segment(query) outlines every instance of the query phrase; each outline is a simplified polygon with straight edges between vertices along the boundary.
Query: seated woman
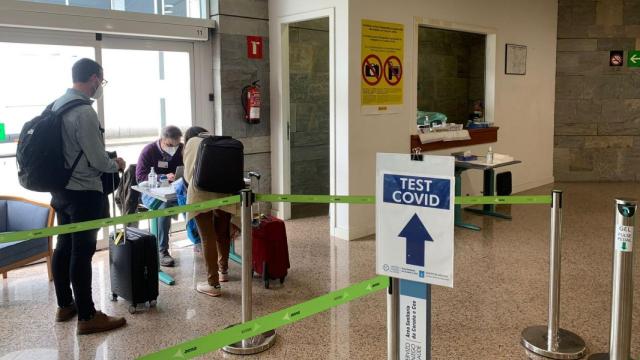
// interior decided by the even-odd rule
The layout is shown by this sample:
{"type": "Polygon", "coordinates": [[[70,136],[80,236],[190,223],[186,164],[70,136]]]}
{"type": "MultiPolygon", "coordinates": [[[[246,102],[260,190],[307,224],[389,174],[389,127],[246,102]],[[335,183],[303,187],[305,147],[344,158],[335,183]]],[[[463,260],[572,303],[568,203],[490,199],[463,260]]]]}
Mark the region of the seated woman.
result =
{"type": "MultiPolygon", "coordinates": [[[[195,289],[199,292],[214,297],[222,296],[220,282],[228,282],[228,264],[231,240],[230,227],[231,216],[238,214],[237,204],[224,206],[220,208],[188,213],[187,220],[195,219],[202,244],[202,251],[205,261],[207,272],[207,281],[198,283],[195,289]]],[[[185,173],[184,177],[188,184],[187,197],[187,204],[191,204],[229,196],[229,194],[214,193],[198,189],[192,180],[194,173],[198,149],[202,140],[198,135],[208,131],[202,127],[190,127],[185,134],[185,146],[184,155],[185,173]]]]}

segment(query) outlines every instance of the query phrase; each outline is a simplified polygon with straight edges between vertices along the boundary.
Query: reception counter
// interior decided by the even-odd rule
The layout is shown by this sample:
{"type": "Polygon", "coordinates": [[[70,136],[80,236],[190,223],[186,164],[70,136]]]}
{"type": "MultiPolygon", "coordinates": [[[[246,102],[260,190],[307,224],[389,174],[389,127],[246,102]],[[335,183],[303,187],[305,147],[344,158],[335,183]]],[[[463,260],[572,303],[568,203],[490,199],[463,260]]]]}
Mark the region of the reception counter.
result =
{"type": "Polygon", "coordinates": [[[489,127],[491,128],[469,129],[469,134],[472,139],[457,141],[441,141],[424,144],[421,143],[418,135],[411,135],[410,144],[410,150],[420,146],[423,152],[432,151],[450,148],[464,147],[472,145],[491,143],[497,142],[498,127],[489,127]]]}

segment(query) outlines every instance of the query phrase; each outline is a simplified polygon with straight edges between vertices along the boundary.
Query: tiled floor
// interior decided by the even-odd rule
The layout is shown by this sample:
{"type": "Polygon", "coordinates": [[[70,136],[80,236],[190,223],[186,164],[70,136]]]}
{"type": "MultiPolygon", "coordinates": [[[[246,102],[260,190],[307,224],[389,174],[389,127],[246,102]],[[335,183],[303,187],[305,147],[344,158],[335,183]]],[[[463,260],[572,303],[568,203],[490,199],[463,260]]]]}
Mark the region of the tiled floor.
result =
{"type": "MultiPolygon", "coordinates": [[[[127,316],[127,328],[104,334],[76,337],[74,323],[54,324],[55,298],[52,283],[47,282],[45,265],[37,265],[11,272],[0,286],[0,359],[129,359],[221,329],[239,320],[240,297],[239,266],[231,266],[232,282],[224,285],[224,297],[216,299],[204,296],[193,291],[196,281],[205,278],[202,257],[189,247],[172,251],[178,260],[178,267],[167,271],[177,279],[176,286],[161,285],[158,307],[139,314],[129,315],[125,301],[111,302],[108,268],[108,252],[99,252],[94,259],[94,298],[97,307],[109,313],[127,316]]],[[[513,216],[513,222],[465,214],[467,220],[483,227],[481,232],[456,229],[455,288],[433,288],[433,359],[526,359],[525,352],[519,344],[520,331],[527,326],[546,323],[548,266],[549,206],[504,206],[513,216]]],[[[573,184],[555,184],[565,191],[561,310],[561,326],[576,332],[586,340],[591,351],[606,351],[608,338],[613,222],[613,198],[617,195],[640,198],[640,186],[636,184],[573,184]]],[[[254,282],[254,315],[260,316],[374,276],[374,238],[350,242],[331,239],[328,235],[328,220],[325,216],[291,221],[287,223],[292,267],[284,285],[266,291],[257,278],[254,282]]],[[[277,359],[386,359],[386,307],[384,291],[279,329],[277,345],[265,353],[248,358],[277,359]]],[[[640,356],[640,337],[638,319],[640,315],[640,286],[636,286],[636,298],[632,354],[640,356]]],[[[551,185],[526,192],[530,194],[548,194],[551,185]]],[[[204,358],[232,358],[217,351],[209,354],[204,358]]]]}

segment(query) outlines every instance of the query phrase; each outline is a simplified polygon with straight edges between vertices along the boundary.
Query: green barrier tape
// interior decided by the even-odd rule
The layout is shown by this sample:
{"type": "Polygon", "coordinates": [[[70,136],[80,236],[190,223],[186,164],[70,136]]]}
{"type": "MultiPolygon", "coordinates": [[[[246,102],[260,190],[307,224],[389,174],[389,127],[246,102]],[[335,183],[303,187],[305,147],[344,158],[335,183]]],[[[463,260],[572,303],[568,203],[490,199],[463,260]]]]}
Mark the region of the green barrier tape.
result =
{"type": "Polygon", "coordinates": [[[281,195],[263,194],[256,194],[256,201],[271,202],[281,202],[304,203],[338,203],[361,204],[375,204],[375,196],[343,196],[321,195],[295,195],[285,194],[281,195]]]}
{"type": "MultiPolygon", "coordinates": [[[[16,232],[0,233],[0,244],[14,241],[27,240],[88,230],[166,216],[171,216],[182,213],[200,210],[204,210],[240,202],[240,195],[188,205],[127,215],[111,218],[101,219],[47,228],[16,232]]],[[[256,201],[273,202],[314,203],[338,203],[361,204],[375,204],[375,196],[343,196],[321,195],[286,195],[256,194],[256,201]]],[[[523,196],[468,196],[455,198],[455,203],[462,205],[498,204],[551,204],[551,195],[525,195],[523,196]]]]}
{"type": "MultiPolygon", "coordinates": [[[[375,204],[375,196],[341,196],[319,195],[270,195],[259,194],[255,196],[257,201],[274,202],[309,203],[339,203],[362,204],[375,204]]],[[[551,204],[551,195],[534,195],[528,196],[524,196],[460,196],[455,198],[455,204],[465,205],[496,204],[551,204]]]]}
{"type": "Polygon", "coordinates": [[[166,216],[171,216],[182,213],[195,211],[206,210],[240,202],[240,195],[228,197],[182,206],[126,215],[118,217],[101,219],[64,225],[48,228],[14,232],[0,233],[0,243],[5,243],[14,241],[27,240],[94,229],[128,223],[143,220],[166,216]]]}
{"type": "Polygon", "coordinates": [[[183,343],[142,357],[140,359],[152,360],[173,358],[186,359],[202,355],[240,341],[295,322],[329,309],[383,289],[387,288],[389,283],[388,276],[378,276],[340,290],[332,292],[308,301],[232,327],[192,340],[183,343]]]}
{"type": "Polygon", "coordinates": [[[537,195],[529,196],[525,195],[523,196],[464,196],[456,197],[455,204],[464,205],[494,204],[552,204],[552,199],[551,195],[537,195]]]}

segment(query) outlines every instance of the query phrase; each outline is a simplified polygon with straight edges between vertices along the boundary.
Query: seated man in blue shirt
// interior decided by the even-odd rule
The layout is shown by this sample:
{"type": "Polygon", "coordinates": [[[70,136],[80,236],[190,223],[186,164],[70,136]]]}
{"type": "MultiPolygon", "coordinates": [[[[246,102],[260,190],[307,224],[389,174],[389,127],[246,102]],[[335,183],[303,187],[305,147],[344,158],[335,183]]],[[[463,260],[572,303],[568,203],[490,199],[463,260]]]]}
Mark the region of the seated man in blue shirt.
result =
{"type": "MultiPolygon", "coordinates": [[[[170,182],[174,180],[176,170],[178,166],[183,166],[183,159],[182,155],[183,147],[181,143],[182,133],[178,127],[174,126],[167,126],[162,131],[161,138],[147,145],[142,151],[139,157],[136,168],[136,178],[138,182],[147,181],[148,176],[153,166],[155,173],[159,176],[166,175],[170,182]]],[[[161,217],[157,219],[158,249],[160,253],[160,265],[168,267],[172,267],[175,263],[169,252],[169,234],[171,223],[171,217],[161,217]]],[[[161,209],[177,205],[176,201],[171,201],[163,203],[159,206],[154,206],[154,202],[159,201],[150,196],[143,194],[141,199],[146,208],[161,209]]]]}

